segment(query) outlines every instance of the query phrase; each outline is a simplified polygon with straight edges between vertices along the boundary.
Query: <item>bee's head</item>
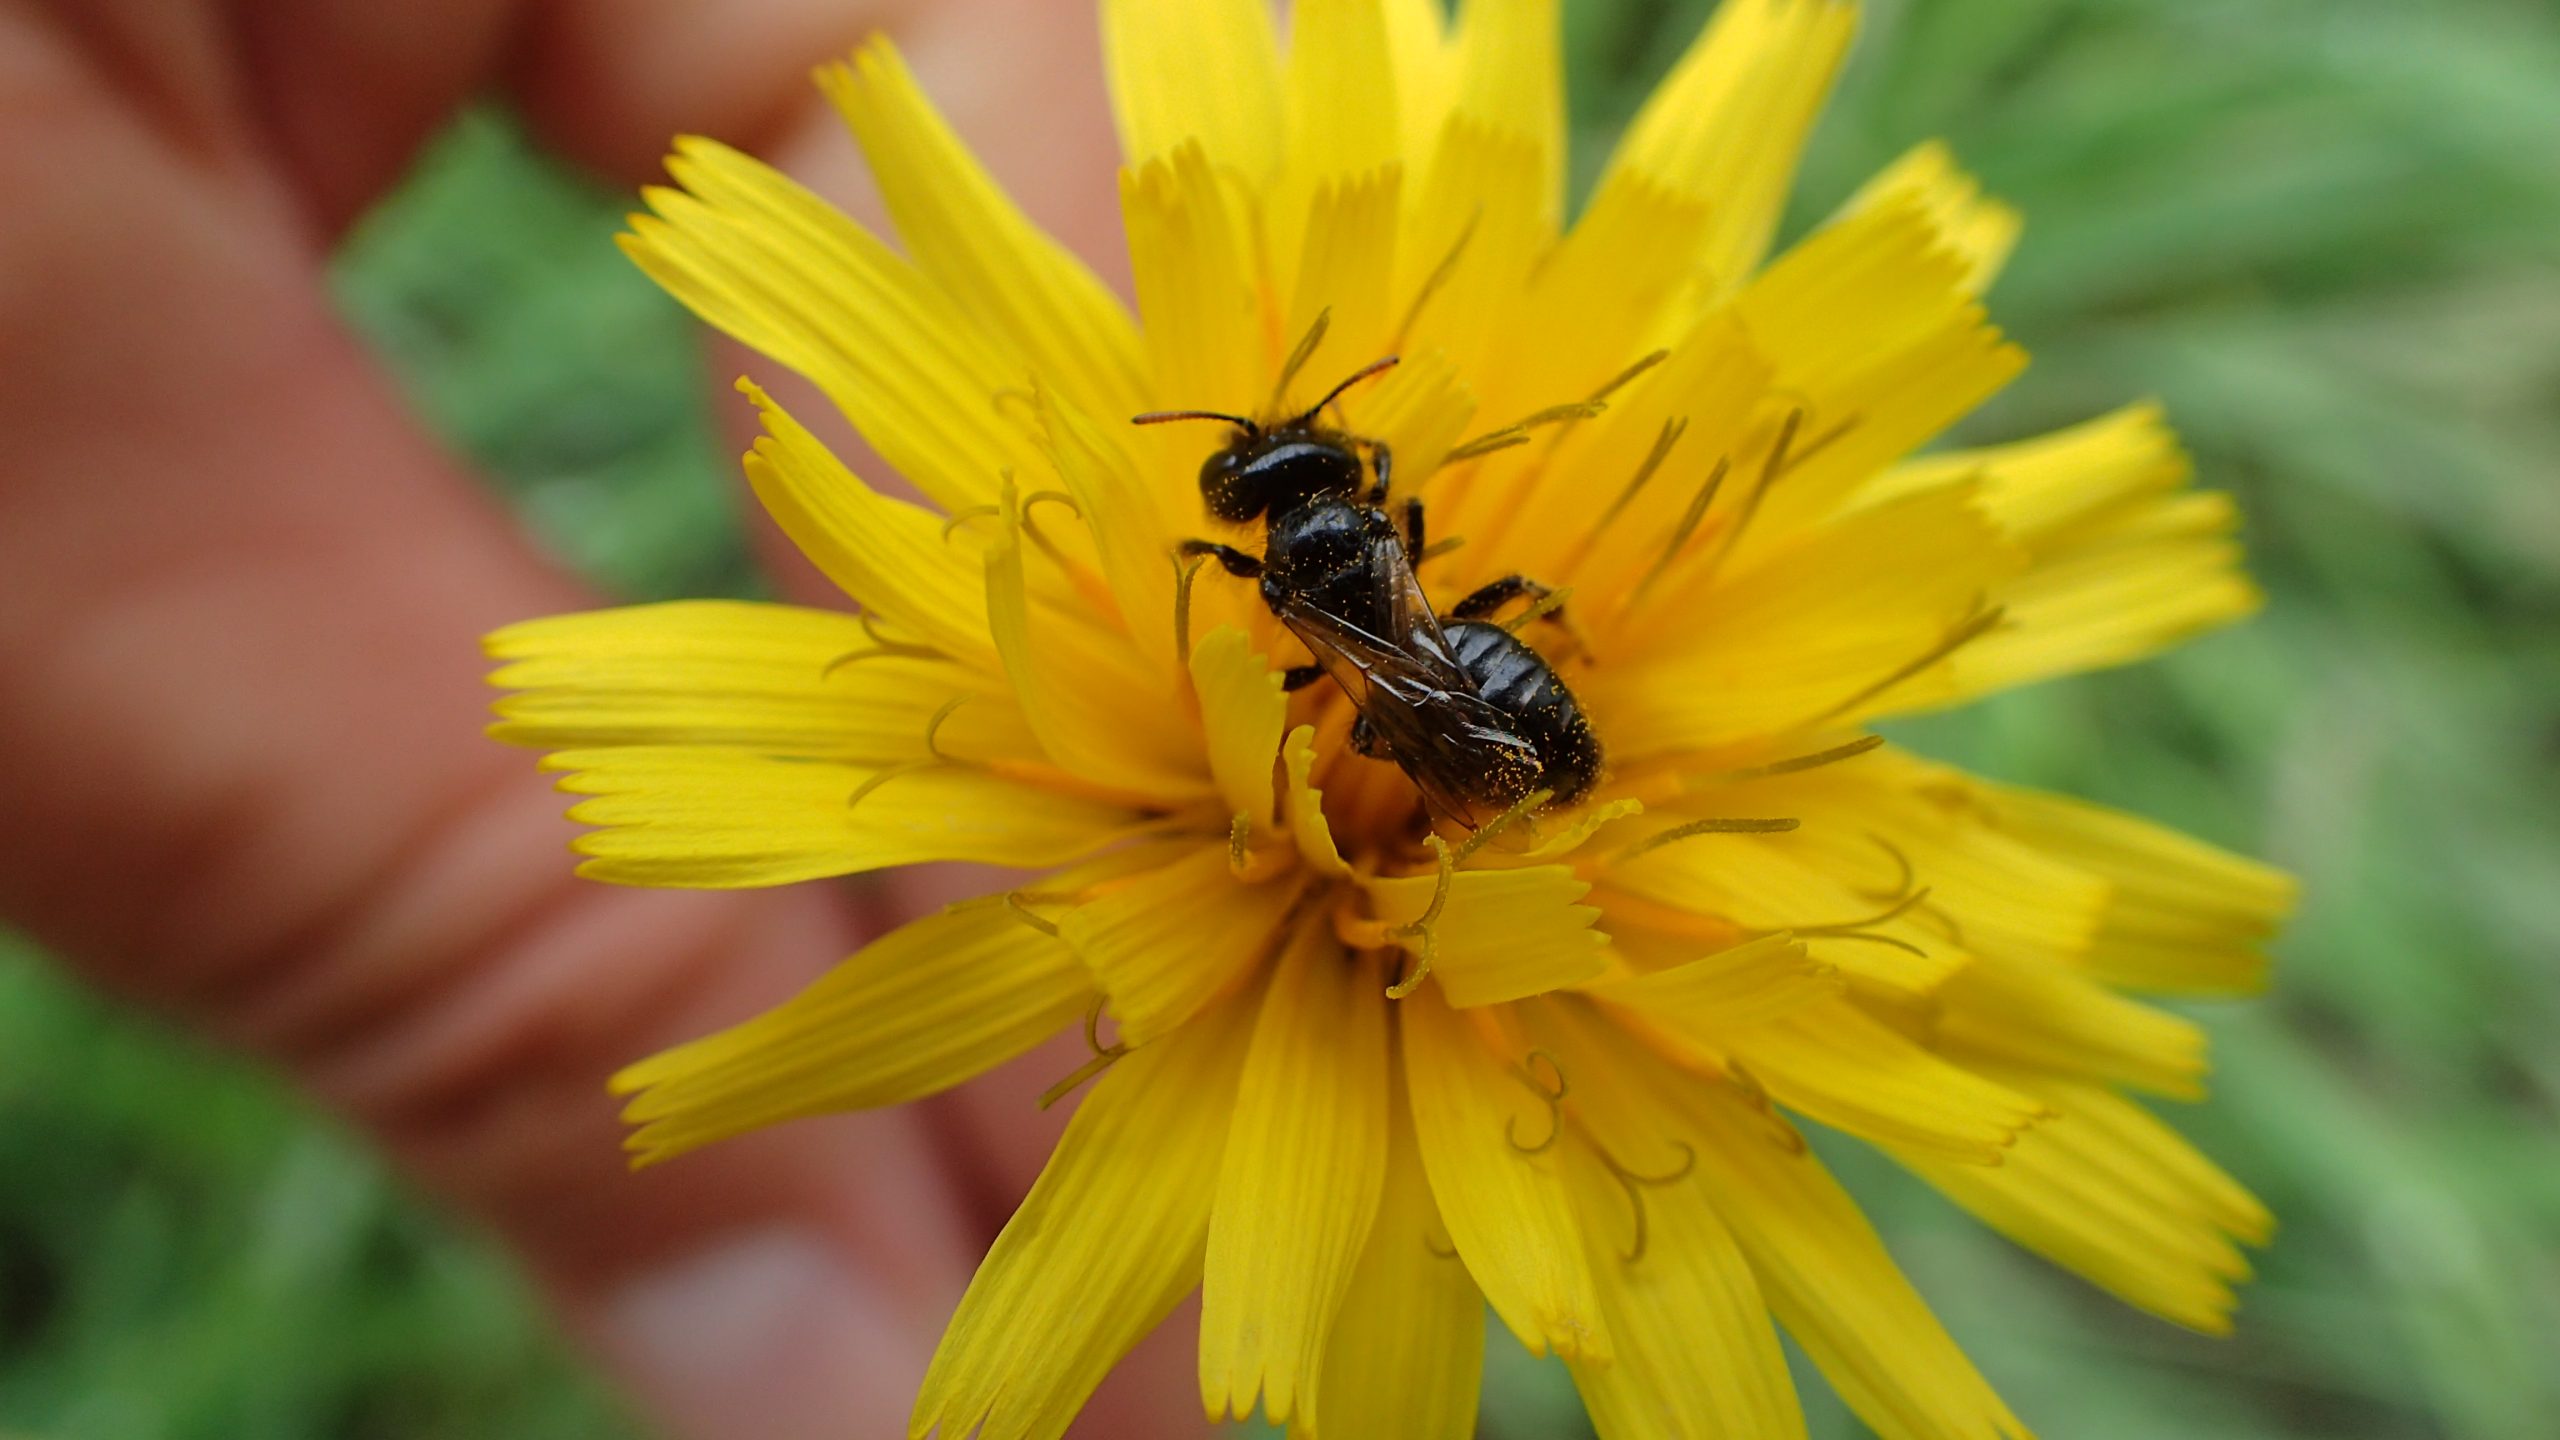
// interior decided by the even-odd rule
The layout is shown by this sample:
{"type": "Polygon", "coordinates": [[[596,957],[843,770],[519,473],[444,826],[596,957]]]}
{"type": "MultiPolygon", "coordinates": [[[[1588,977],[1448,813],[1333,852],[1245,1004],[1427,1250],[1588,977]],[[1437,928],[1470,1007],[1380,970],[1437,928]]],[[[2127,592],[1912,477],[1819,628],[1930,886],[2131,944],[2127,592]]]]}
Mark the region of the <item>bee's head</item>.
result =
{"type": "Polygon", "coordinates": [[[1264,437],[1251,429],[1240,429],[1232,442],[1207,455],[1200,468],[1198,482],[1206,510],[1216,519],[1239,524],[1254,520],[1271,509],[1268,473],[1258,472],[1255,465],[1264,437]]]}
{"type": "Polygon", "coordinates": [[[1317,426],[1316,417],[1348,387],[1397,363],[1392,356],[1356,371],[1304,412],[1265,424],[1230,413],[1196,410],[1153,412],[1135,417],[1133,423],[1152,424],[1178,420],[1218,420],[1232,427],[1229,441],[1204,459],[1198,474],[1205,508],[1217,519],[1241,525],[1268,514],[1276,516],[1316,498],[1354,499],[1364,486],[1363,464],[1349,436],[1317,426]]]}
{"type": "Polygon", "coordinates": [[[1205,508],[1218,519],[1232,523],[1247,523],[1265,515],[1277,516],[1317,498],[1354,500],[1364,486],[1363,462],[1344,437],[1298,424],[1269,429],[1240,431],[1231,442],[1203,460],[1198,479],[1205,508]]]}

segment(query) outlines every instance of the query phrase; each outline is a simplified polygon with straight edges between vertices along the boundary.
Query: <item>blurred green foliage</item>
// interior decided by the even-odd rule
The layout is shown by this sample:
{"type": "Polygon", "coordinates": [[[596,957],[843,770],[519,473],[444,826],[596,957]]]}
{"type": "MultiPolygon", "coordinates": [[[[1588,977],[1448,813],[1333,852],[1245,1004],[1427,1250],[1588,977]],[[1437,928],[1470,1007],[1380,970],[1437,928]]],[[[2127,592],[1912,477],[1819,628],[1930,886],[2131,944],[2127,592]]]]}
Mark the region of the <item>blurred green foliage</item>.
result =
{"type": "MultiPolygon", "coordinates": [[[[1985,1233],[1902,1175],[1847,1146],[1827,1146],[1939,1309],[2025,1416],[2056,1438],[2511,1440],[2552,1433],[2560,1389],[2560,637],[2560,15],[2540,0],[2071,0],[1880,0],[1809,162],[1798,227],[1911,142],[1941,134],[2030,224],[1992,306],[2038,362],[1963,438],[2008,438],[2159,394],[2192,442],[2207,481],[2239,493],[2271,604],[2263,619],[2142,668],[2045,686],[1904,728],[1909,741],[1992,774],[2103,798],[2280,861],[2305,877],[2308,899],[2271,998],[2208,1010],[2221,1061],[2214,1100],[2175,1116],[2284,1218],[2231,1341],[2205,1341],[2129,1312],[1985,1233]]],[[[70,991],[28,956],[0,958],[0,1424],[67,1439],[624,1435],[628,1428],[566,1363],[502,1262],[427,1213],[353,1144],[257,1076],[70,991]]],[[[343,257],[344,302],[453,443],[487,464],[539,534],[608,587],[634,596],[751,588],[689,326],[609,246],[622,206],[529,158],[503,121],[481,114],[461,123],[343,257]]],[[[1704,0],[1576,0],[1567,7],[1583,176],[1708,8],[1704,0]]],[[[1496,1344],[1486,1433],[1495,1440],[1587,1434],[1560,1374],[1496,1344]]],[[[1816,1436],[1861,1433],[1807,1375],[1816,1436]]]]}

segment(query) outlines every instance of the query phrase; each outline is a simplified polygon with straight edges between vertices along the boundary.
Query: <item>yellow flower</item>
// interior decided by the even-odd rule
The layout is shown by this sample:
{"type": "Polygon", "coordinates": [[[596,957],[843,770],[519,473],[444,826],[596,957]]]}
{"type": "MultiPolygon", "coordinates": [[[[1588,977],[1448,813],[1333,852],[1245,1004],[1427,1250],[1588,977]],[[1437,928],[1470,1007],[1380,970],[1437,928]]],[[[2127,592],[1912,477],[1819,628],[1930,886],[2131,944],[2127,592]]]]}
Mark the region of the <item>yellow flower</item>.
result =
{"type": "Polygon", "coordinates": [[[822,77],[870,159],[902,250],[741,153],[686,139],[627,241],[640,265],[706,319],[813,381],[927,504],[872,489],[753,385],[766,432],[745,464],[763,504],[863,613],[683,602],[532,621],[494,635],[502,738],[546,749],[585,823],[583,873],[620,884],[755,887],[947,859],[1046,872],[888,934],[772,1013],[637,1064],[618,1078],[643,1163],[797,1115],[907,1101],[963,1081],[1081,1023],[1096,1052],[1072,1124],[961,1303],[917,1402],[915,1434],[1055,1437],[1118,1356],[1196,1286],[1205,1406],[1337,1440],[1470,1436],[1485,1303],[1530,1348],[1568,1361],[1604,1437],[1802,1435],[1777,1323],[1884,1437],[2022,1435],[1792,1126],[1799,1115],[1868,1141],[2019,1242],[2178,1324],[2219,1332],[2268,1215],[2124,1092],[2193,1098],[2206,1066],[2198,1027],[2121,992],[2248,992],[2292,887],[2281,875],[2127,816],[1971,778],[1874,740],[1871,721],[2140,655],[2252,609],[2224,497],[2189,490],[2186,459],[2147,406],[2018,445],[1909,458],[2022,367],[1978,303],[2019,228],[1933,145],[1914,149],[1791,252],[1767,257],[1796,155],[1853,30],[1851,8],[1824,0],[1731,0],[1632,126],[1579,220],[1566,225],[1557,0],[1478,0],[1449,34],[1433,0],[1301,0],[1284,49],[1260,0],[1106,0],[1137,313],[1009,204],[880,43],[822,77]],[[1567,613],[1523,625],[1591,717],[1609,768],[1578,804],[1426,839],[1403,771],[1349,752],[1350,702],[1330,682],[1284,694],[1279,671],[1307,657],[1247,583],[1177,564],[1177,543],[1209,531],[1195,477],[1222,431],[1127,423],[1138,412],[1191,406],[1272,416],[1389,352],[1403,363],[1342,399],[1343,428],[1392,448],[1396,500],[1420,496],[1446,549],[1418,567],[1435,605],[1514,570],[1572,590],[1567,613]]]}

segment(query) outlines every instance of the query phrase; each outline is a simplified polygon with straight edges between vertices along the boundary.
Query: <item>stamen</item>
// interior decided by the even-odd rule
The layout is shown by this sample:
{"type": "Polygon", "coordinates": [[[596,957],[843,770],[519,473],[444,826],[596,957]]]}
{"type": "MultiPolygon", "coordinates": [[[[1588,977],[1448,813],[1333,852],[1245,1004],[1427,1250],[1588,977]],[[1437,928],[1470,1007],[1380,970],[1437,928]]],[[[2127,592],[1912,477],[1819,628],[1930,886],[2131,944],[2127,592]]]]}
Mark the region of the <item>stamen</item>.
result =
{"type": "Polygon", "coordinates": [[[1550,1121],[1550,1133],[1534,1146],[1521,1144],[1517,1136],[1517,1115],[1506,1117],[1505,1138],[1522,1155],[1537,1155],[1553,1147],[1563,1132],[1565,1122],[1562,1104],[1570,1091],[1565,1076],[1553,1054],[1543,1049],[1533,1049],[1527,1052],[1518,1070],[1519,1076],[1547,1105],[1550,1121]],[[1554,1078],[1552,1086],[1542,1083],[1530,1062],[1543,1059],[1554,1078]]]}
{"type": "Polygon", "coordinates": [[[1790,759],[1724,772],[1710,778],[1716,784],[1755,780],[1797,773],[1855,758],[1873,751],[1886,743],[1882,735],[1867,735],[1838,746],[1790,759]]]}
{"type": "Polygon", "coordinates": [[[887,766],[866,779],[846,800],[847,809],[856,807],[871,794],[890,781],[925,770],[941,768],[943,762],[938,759],[921,759],[901,762],[887,766]]]}
{"type": "Polygon", "coordinates": [[[1453,884],[1456,860],[1448,846],[1434,833],[1423,838],[1438,857],[1438,875],[1434,893],[1424,912],[1413,922],[1391,928],[1385,932],[1391,938],[1420,940],[1415,966],[1409,974],[1389,987],[1386,992],[1387,998],[1399,1000],[1408,997],[1429,974],[1436,960],[1436,923],[1444,907],[1453,884]]]}
{"type": "Polygon", "coordinates": [[[1177,553],[1170,557],[1177,576],[1177,588],[1174,605],[1173,620],[1177,645],[1177,658],[1187,665],[1191,649],[1191,598],[1193,582],[1200,568],[1209,561],[1206,555],[1195,557],[1186,565],[1182,556],[1177,553]]]}
{"type": "Polygon", "coordinates": [[[1442,465],[1458,463],[1500,450],[1528,443],[1532,431],[1541,427],[1588,419],[1606,411],[1606,402],[1586,400],[1566,403],[1541,410],[1510,424],[1453,447],[1443,458],[1442,465]]]}
{"type": "Polygon", "coordinates": [[[1720,457],[1674,527],[1659,555],[1634,588],[1633,596],[1641,598],[1671,566],[1699,527],[1718,494],[1730,468],[1728,457],[1720,457]]]}
{"type": "Polygon", "coordinates": [[[1043,1092],[1037,1102],[1038,1108],[1045,1111],[1087,1081],[1101,1073],[1129,1053],[1129,1047],[1123,1042],[1116,1041],[1108,1047],[1100,1042],[1099,1025],[1106,1000],[1098,995],[1086,1015],[1084,1035],[1091,1053],[1088,1060],[1043,1092]]]}
{"type": "Polygon", "coordinates": [[[1515,635],[1528,624],[1562,609],[1572,592],[1572,586],[1558,588],[1539,598],[1511,619],[1499,623],[1502,629],[1515,635]]]}
{"type": "Polygon", "coordinates": [[[1941,906],[1933,904],[1922,907],[1922,913],[1939,921],[1944,927],[1948,938],[1960,948],[1970,948],[1962,926],[1953,915],[1941,906]]]}
{"type": "Polygon", "coordinates": [[[855,614],[857,623],[869,639],[884,652],[921,658],[944,658],[943,653],[929,646],[891,640],[881,634],[876,616],[867,610],[855,614]]]}
{"type": "Polygon", "coordinates": [[[1417,567],[1423,563],[1456,550],[1464,546],[1468,542],[1464,536],[1449,536],[1430,543],[1413,561],[1417,567]]]}
{"type": "Polygon", "coordinates": [[[1667,348],[1656,350],[1642,357],[1594,391],[1588,398],[1592,402],[1605,401],[1616,392],[1667,359],[1671,353],[1667,348]]]}
{"type": "Polygon", "coordinates": [[[1001,514],[1001,508],[993,503],[965,507],[950,514],[942,525],[941,538],[947,544],[959,527],[975,519],[993,517],[1001,514]]]}
{"type": "Polygon", "coordinates": [[[1085,516],[1079,503],[1067,492],[1055,489],[1044,489],[1033,492],[1022,499],[1019,512],[1025,529],[1036,529],[1030,517],[1034,507],[1043,501],[1065,505],[1078,520],[1083,520],[1085,516]]]}
{"type": "Polygon", "coordinates": [[[1274,412],[1280,411],[1289,387],[1325,337],[1330,326],[1330,306],[1320,309],[1307,331],[1290,353],[1280,371],[1273,389],[1270,407],[1274,412]]]}
{"type": "Polygon", "coordinates": [[[1790,832],[1799,828],[1801,821],[1795,818],[1778,817],[1774,818],[1713,818],[1691,822],[1666,829],[1631,845],[1610,857],[1605,863],[1612,867],[1623,865],[1642,856],[1682,840],[1708,834],[1762,834],[1790,832]]]}
{"type": "Polygon", "coordinates": [[[1669,456],[1689,425],[1688,416],[1666,420],[1652,447],[1632,478],[1594,524],[1583,540],[1574,562],[1578,566],[1581,557],[1594,547],[1603,534],[1634,500],[1669,456]]]}
{"type": "Polygon", "coordinates": [[[1899,869],[1895,883],[1880,892],[1856,888],[1855,893],[1880,901],[1889,901],[1913,893],[1916,871],[1908,856],[1902,849],[1880,834],[1864,831],[1865,838],[1883,850],[1899,869]]]}
{"type": "Polygon", "coordinates": [[[1778,1145],[1789,1153],[1799,1155],[1806,1152],[1807,1146],[1803,1136],[1773,1105],[1762,1082],[1738,1060],[1728,1057],[1724,1062],[1726,1078],[1746,1105],[1759,1115],[1778,1145]]]}
{"type": "Polygon", "coordinates": [[[1031,897],[1024,891],[1007,891],[1003,897],[1004,903],[1017,919],[1034,929],[1052,938],[1063,939],[1062,931],[1057,923],[1029,909],[1028,901],[1031,897]]]}
{"type": "Polygon", "coordinates": [[[821,680],[829,679],[846,665],[868,658],[897,657],[925,659],[944,659],[943,652],[927,646],[889,640],[882,636],[869,613],[863,611],[854,617],[872,643],[870,648],[852,650],[832,658],[821,668],[821,680]]]}
{"type": "Polygon", "coordinates": [[[1786,927],[1787,931],[1799,937],[1814,936],[1881,944],[1924,958],[1928,953],[1919,946],[1896,937],[1875,933],[1870,928],[1899,918],[1925,902],[1931,892],[1930,887],[1923,887],[1903,897],[1888,908],[1870,917],[1836,924],[1786,927]]]}
{"type": "MultiPolygon", "coordinates": [[[[1786,473],[1793,442],[1806,414],[1802,406],[1789,409],[1752,490],[1743,498],[1732,524],[1720,535],[1700,574],[1710,578],[1728,557],[1756,514],[1767,494],[1786,473]]],[[[1716,472],[1691,505],[1669,544],[1633,592],[1640,597],[1661,574],[1667,571],[1702,520],[1724,478],[1726,462],[1720,458],[1716,472]]]]}
{"type": "MultiPolygon", "coordinates": [[[[1493,820],[1468,837],[1457,850],[1448,867],[1451,871],[1482,848],[1500,833],[1552,799],[1554,794],[1553,789],[1541,789],[1529,793],[1493,820]]],[[[1426,837],[1436,844],[1437,836],[1426,837]]],[[[1435,902],[1433,914],[1438,910],[1435,902]]]]}
{"type": "Polygon", "coordinates": [[[1394,334],[1390,349],[1398,351],[1403,350],[1428,301],[1447,283],[1476,232],[1483,213],[1480,206],[1470,217],[1442,258],[1421,284],[1394,334]]]}
{"type": "MultiPolygon", "coordinates": [[[[1906,853],[1886,837],[1871,831],[1864,833],[1866,838],[1885,852],[1897,866],[1898,874],[1894,885],[1880,892],[1856,888],[1855,893],[1881,901],[1929,893],[1926,887],[1915,888],[1917,880],[1916,869],[1906,853]]],[[[1961,947],[1967,945],[1961,924],[1940,905],[1917,905],[1917,913],[1936,920],[1943,926],[1948,938],[1961,947]]]]}
{"type": "Polygon", "coordinates": [[[1634,1223],[1634,1234],[1630,1249],[1622,1253],[1622,1260],[1629,1265],[1639,1263],[1649,1247],[1649,1221],[1641,1189],[1676,1184],[1694,1172],[1697,1161],[1696,1149],[1685,1142],[1674,1140],[1669,1142],[1682,1153],[1682,1160],[1674,1170],[1658,1175],[1650,1175],[1627,1168],[1595,1142],[1592,1147],[1604,1166],[1618,1182],[1629,1200],[1634,1223]]]}
{"type": "Polygon", "coordinates": [[[1998,626],[2005,618],[2005,606],[1977,610],[1950,630],[1946,636],[1921,654],[1879,680],[1804,722],[1811,725],[1836,717],[1876,699],[1923,672],[1998,626]]]}
{"type": "Polygon", "coordinates": [[[1757,485],[1744,499],[1734,522],[1719,539],[1716,550],[1701,572],[1701,581],[1713,576],[1734,550],[1773,488],[1782,480],[1854,429],[1860,418],[1852,413],[1798,452],[1792,445],[1807,411],[1800,407],[1790,410],[1757,485]]]}
{"type": "Polygon", "coordinates": [[[1724,1063],[1726,1077],[1749,1108],[1766,1113],[1771,1109],[1771,1103],[1764,1084],[1740,1060],[1728,1058],[1724,1063]]]}
{"type": "Polygon", "coordinates": [[[955,764],[965,763],[941,750],[938,744],[938,731],[951,715],[975,697],[964,694],[953,698],[945,703],[930,717],[924,731],[923,742],[927,752],[937,760],[955,764]]]}
{"type": "Polygon", "coordinates": [[[1252,830],[1251,816],[1245,812],[1237,812],[1233,817],[1229,830],[1229,855],[1231,870],[1240,872],[1245,868],[1248,855],[1248,844],[1252,830]]]}

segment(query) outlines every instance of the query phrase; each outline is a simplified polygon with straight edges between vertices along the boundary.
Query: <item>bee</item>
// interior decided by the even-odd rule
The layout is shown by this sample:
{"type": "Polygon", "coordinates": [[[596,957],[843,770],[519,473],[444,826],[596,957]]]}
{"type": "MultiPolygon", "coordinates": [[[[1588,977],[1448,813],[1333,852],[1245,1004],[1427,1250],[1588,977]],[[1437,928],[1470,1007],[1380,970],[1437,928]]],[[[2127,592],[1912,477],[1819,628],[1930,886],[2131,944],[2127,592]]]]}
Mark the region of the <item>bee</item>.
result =
{"type": "Polygon", "coordinates": [[[1231,524],[1265,523],[1265,547],[1260,557],[1205,538],[1184,540],[1179,553],[1214,558],[1230,575],[1258,580],[1264,603],[1308,647],[1318,664],[1288,670],[1283,687],[1294,691],[1329,676],[1360,712],[1349,737],[1358,753],[1399,764],[1434,813],[1470,829],[1480,828],[1543,790],[1550,804],[1570,803],[1595,785],[1603,763],[1600,743],[1570,692],[1545,658],[1489,617],[1516,597],[1546,598],[1546,588],[1518,574],[1495,580],[1458,602],[1445,626],[1429,604],[1413,568],[1424,550],[1424,510],[1418,497],[1387,514],[1393,456],[1384,443],[1318,423],[1323,411],[1349,387],[1396,364],[1393,356],[1358,370],[1304,412],[1267,422],[1210,410],[1154,412],[1134,417],[1138,425],[1197,419],[1224,422],[1233,433],[1200,467],[1199,484],[1207,512],[1231,524]]]}

